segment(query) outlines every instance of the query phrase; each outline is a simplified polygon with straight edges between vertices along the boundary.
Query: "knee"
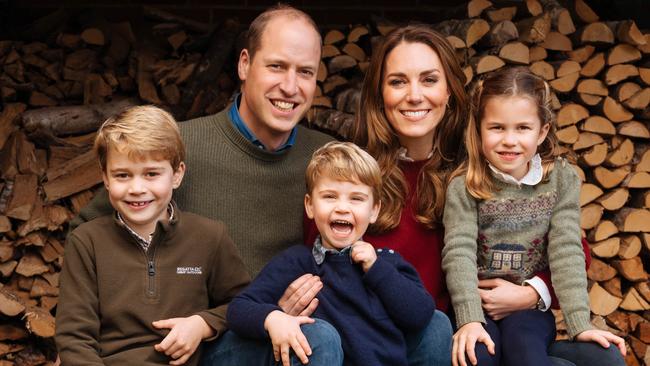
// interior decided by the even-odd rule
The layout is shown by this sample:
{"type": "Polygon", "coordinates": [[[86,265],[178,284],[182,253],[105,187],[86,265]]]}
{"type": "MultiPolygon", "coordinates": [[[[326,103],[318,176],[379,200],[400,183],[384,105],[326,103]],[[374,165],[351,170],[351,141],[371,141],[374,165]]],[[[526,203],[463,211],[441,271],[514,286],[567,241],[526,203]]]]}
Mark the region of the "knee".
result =
{"type": "Polygon", "coordinates": [[[312,349],[313,350],[320,348],[329,350],[327,352],[337,352],[337,349],[342,354],[341,338],[337,330],[328,322],[320,319],[315,319],[315,322],[310,324],[302,324],[301,329],[312,349]]]}

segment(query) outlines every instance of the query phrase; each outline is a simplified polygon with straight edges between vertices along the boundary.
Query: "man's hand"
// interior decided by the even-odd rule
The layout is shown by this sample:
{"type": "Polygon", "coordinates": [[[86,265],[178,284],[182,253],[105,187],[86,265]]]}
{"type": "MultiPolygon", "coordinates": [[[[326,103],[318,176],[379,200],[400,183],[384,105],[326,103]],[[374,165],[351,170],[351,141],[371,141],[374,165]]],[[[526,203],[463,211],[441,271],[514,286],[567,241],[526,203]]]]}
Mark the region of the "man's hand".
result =
{"type": "Polygon", "coordinates": [[[172,365],[184,365],[196,350],[203,339],[210,337],[214,334],[213,329],[207,324],[203,318],[197,315],[192,316],[183,318],[173,318],[155,321],[151,324],[158,329],[170,329],[170,331],[162,341],[154,346],[155,350],[165,354],[173,359],[169,364],[172,365]]]}
{"type": "Polygon", "coordinates": [[[358,241],[352,245],[351,250],[351,258],[353,262],[360,264],[365,274],[375,262],[377,258],[376,252],[373,246],[366,242],[362,241],[358,241]]]}
{"type": "Polygon", "coordinates": [[[309,343],[300,328],[300,324],[314,323],[314,319],[304,316],[292,316],[276,310],[268,314],[264,322],[264,327],[269,334],[272,344],[275,362],[282,361],[283,366],[290,366],[290,350],[293,349],[296,356],[304,365],[309,362],[308,358],[312,352],[309,343]]]}
{"type": "Polygon", "coordinates": [[[584,331],[576,336],[575,339],[582,342],[594,342],[599,344],[605,348],[609,348],[610,342],[614,344],[619,350],[624,357],[626,356],[626,350],[625,343],[624,339],[609,332],[602,330],[593,329],[584,331]]]}
{"type": "Polygon", "coordinates": [[[520,286],[505,280],[496,278],[492,279],[480,280],[478,286],[483,308],[490,318],[494,320],[500,320],[517,311],[533,308],[538,303],[539,295],[532,286],[520,286]]]}
{"type": "Polygon", "coordinates": [[[495,345],[491,338],[480,322],[471,322],[460,327],[453,337],[452,358],[452,362],[453,366],[466,366],[465,355],[466,353],[472,365],[477,365],[477,359],[475,353],[475,348],[477,341],[486,344],[489,353],[493,355],[495,354],[495,345]]]}
{"type": "Polygon", "coordinates": [[[311,274],[305,274],[292,282],[286,290],[278,302],[278,305],[286,314],[296,316],[309,316],[314,312],[318,305],[318,300],[316,296],[323,286],[323,285],[319,277],[311,274]]]}

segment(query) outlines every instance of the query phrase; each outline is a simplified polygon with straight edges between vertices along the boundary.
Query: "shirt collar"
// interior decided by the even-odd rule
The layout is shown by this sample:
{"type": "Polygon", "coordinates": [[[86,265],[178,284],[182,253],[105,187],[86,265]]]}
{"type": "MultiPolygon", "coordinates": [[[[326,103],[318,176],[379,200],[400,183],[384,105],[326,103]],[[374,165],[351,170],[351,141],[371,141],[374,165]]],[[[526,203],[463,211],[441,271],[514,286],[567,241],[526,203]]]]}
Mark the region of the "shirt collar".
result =
{"type": "MultiPolygon", "coordinates": [[[[263,144],[248,127],[244,122],[238,110],[242,94],[237,94],[233,103],[228,111],[228,115],[236,128],[245,138],[256,146],[261,149],[266,150],[266,148],[263,144]]],[[[292,130],[285,144],[279,147],[275,152],[280,152],[291,148],[295,143],[297,131],[297,126],[292,129],[292,130]]]]}
{"type": "MultiPolygon", "coordinates": [[[[398,150],[398,160],[410,162],[415,162],[415,160],[410,157],[407,156],[408,150],[404,147],[400,147],[398,150]]],[[[433,154],[433,149],[427,156],[425,160],[431,158],[433,154]]]]}
{"type": "Polygon", "coordinates": [[[488,163],[489,166],[492,172],[495,177],[503,182],[516,185],[521,187],[522,184],[532,186],[536,185],[542,181],[543,175],[543,170],[541,158],[539,154],[535,154],[531,160],[529,164],[529,169],[526,175],[520,180],[518,180],[512,176],[501,171],[492,165],[488,163]]]}
{"type": "Polygon", "coordinates": [[[340,250],[326,248],[322,246],[321,238],[319,234],[315,240],[314,244],[312,248],[312,254],[317,265],[321,265],[324,261],[327,254],[338,255],[342,255],[348,253],[351,249],[352,245],[346,247],[340,250]]]}
{"type": "MultiPolygon", "coordinates": [[[[152,232],[146,239],[140,235],[127,224],[123,219],[119,212],[120,211],[116,211],[116,217],[120,224],[122,224],[144,250],[147,251],[153,236],[152,232]]],[[[169,215],[169,221],[174,221],[174,208],[171,202],[168,205],[167,211],[169,215]]]]}

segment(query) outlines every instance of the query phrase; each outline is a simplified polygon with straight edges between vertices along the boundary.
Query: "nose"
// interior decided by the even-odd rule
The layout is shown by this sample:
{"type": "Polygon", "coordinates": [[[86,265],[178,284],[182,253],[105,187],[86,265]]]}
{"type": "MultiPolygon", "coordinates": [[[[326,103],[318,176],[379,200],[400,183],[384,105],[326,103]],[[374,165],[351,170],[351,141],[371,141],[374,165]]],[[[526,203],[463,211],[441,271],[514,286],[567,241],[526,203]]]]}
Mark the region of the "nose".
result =
{"type": "Polygon", "coordinates": [[[504,145],[511,146],[515,145],[517,141],[516,134],[512,131],[506,131],[503,136],[503,138],[502,142],[504,145]]]}
{"type": "Polygon", "coordinates": [[[409,87],[407,98],[407,102],[415,104],[422,102],[422,91],[419,84],[417,83],[411,83],[409,87]]]}
{"type": "Polygon", "coordinates": [[[135,195],[144,193],[146,190],[146,186],[143,180],[144,179],[142,179],[138,177],[134,177],[131,181],[129,185],[129,189],[128,193],[131,194],[135,195]]]}
{"type": "Polygon", "coordinates": [[[335,208],[337,212],[348,212],[349,210],[349,203],[345,200],[338,200],[335,208]]]}
{"type": "Polygon", "coordinates": [[[290,70],[285,73],[282,81],[280,85],[280,89],[285,95],[290,96],[297,94],[297,76],[295,71],[290,70]]]}

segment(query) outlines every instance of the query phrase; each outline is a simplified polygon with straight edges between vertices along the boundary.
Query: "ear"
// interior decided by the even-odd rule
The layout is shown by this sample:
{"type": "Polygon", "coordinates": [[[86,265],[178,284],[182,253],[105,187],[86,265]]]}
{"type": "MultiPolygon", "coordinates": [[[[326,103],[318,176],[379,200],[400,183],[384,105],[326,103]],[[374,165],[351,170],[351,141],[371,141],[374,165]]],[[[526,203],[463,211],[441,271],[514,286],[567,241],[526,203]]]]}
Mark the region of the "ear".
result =
{"type": "Polygon", "coordinates": [[[541,127],[540,132],[537,144],[538,146],[542,144],[546,138],[550,129],[550,123],[546,123],[541,127]]]}
{"type": "Polygon", "coordinates": [[[310,194],[305,194],[304,203],[306,213],[309,219],[314,219],[314,216],[312,204],[312,200],[310,194]]]}
{"type": "Polygon", "coordinates": [[[102,179],[106,190],[109,191],[109,182],[108,177],[105,171],[102,170],[102,179]]]}
{"type": "Polygon", "coordinates": [[[186,168],[184,162],[180,162],[179,166],[173,174],[173,185],[172,185],[174,189],[178,188],[180,185],[184,176],[185,170],[186,168]]]}
{"type": "Polygon", "coordinates": [[[247,49],[242,49],[239,59],[238,64],[238,73],[239,79],[244,82],[247,78],[248,70],[249,70],[251,61],[249,53],[247,49]]]}
{"type": "Polygon", "coordinates": [[[371,224],[375,223],[378,217],[381,207],[381,201],[378,200],[377,202],[373,204],[373,208],[372,209],[370,218],[369,223],[371,224]]]}

